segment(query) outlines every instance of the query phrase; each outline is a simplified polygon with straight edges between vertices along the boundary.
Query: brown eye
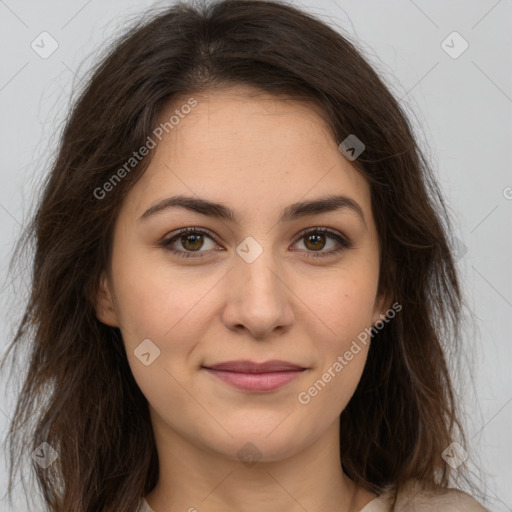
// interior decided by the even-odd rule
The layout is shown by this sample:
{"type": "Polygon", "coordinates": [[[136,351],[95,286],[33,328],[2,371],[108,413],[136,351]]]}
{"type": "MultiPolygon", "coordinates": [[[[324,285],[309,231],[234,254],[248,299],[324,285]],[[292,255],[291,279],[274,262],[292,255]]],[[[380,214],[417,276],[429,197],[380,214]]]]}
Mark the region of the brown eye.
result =
{"type": "Polygon", "coordinates": [[[326,244],[325,238],[326,238],[324,234],[317,234],[309,234],[304,237],[306,241],[305,244],[307,248],[314,251],[323,249],[326,244]]]}
{"type": "Polygon", "coordinates": [[[347,238],[338,233],[325,228],[311,228],[301,233],[301,236],[297,243],[303,242],[305,249],[304,254],[309,257],[321,257],[333,255],[352,247],[352,242],[347,238]],[[322,250],[326,247],[331,250],[322,250]],[[331,247],[327,247],[330,243],[331,247]]]}
{"type": "Polygon", "coordinates": [[[180,237],[180,241],[182,245],[186,250],[195,251],[199,250],[204,244],[203,235],[199,234],[185,234],[180,237]]]}
{"type": "Polygon", "coordinates": [[[183,228],[176,234],[161,242],[161,246],[170,252],[184,258],[193,257],[199,258],[202,257],[212,249],[219,248],[214,239],[213,236],[206,231],[194,228],[183,228]],[[209,239],[211,246],[209,248],[207,243],[209,239]]]}

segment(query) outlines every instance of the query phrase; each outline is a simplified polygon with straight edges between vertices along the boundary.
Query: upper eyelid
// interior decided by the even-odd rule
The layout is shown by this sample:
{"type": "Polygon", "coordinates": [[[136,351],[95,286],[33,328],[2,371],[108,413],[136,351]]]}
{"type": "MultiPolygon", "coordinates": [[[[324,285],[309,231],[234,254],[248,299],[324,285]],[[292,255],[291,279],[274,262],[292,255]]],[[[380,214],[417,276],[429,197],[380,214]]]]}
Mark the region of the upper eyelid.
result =
{"type": "MultiPolygon", "coordinates": [[[[192,226],[188,227],[182,228],[175,233],[165,237],[162,242],[169,245],[172,239],[173,243],[178,240],[178,236],[190,233],[195,233],[204,234],[210,237],[216,244],[221,245],[214,233],[207,228],[203,228],[192,226]]],[[[292,243],[294,244],[302,238],[311,232],[321,232],[333,238],[340,237],[348,243],[351,244],[351,239],[344,234],[334,229],[323,226],[312,226],[301,230],[296,236],[296,241],[292,243]]],[[[194,252],[192,251],[183,251],[186,252],[194,252]]],[[[205,251],[196,251],[199,252],[207,252],[205,251]]]]}
{"type": "Polygon", "coordinates": [[[176,233],[164,236],[164,242],[166,241],[168,242],[174,238],[178,238],[181,235],[185,235],[190,233],[194,233],[205,234],[214,240],[218,244],[220,245],[215,234],[211,231],[206,228],[201,228],[192,226],[190,227],[178,229],[176,233]]]}

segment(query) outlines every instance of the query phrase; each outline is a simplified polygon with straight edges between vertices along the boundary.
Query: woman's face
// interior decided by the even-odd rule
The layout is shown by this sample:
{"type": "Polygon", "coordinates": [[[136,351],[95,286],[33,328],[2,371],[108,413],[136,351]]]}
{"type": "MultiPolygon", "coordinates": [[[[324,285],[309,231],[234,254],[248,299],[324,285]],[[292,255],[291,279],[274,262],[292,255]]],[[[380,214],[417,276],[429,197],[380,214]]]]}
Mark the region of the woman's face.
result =
{"type": "MultiPolygon", "coordinates": [[[[159,439],[179,439],[197,448],[235,459],[252,443],[262,460],[276,460],[296,454],[332,430],[356,388],[364,366],[368,349],[358,336],[379,319],[387,304],[377,295],[379,252],[368,184],[341,153],[319,114],[305,104],[262,94],[249,96],[250,89],[236,88],[194,97],[198,102],[158,143],[147,171],[126,196],[115,226],[111,270],[104,278],[97,308],[99,320],[120,328],[133,375],[149,403],[155,434],[159,439]],[[241,371],[222,372],[206,369],[217,364],[242,360],[258,363],[280,360],[304,369],[290,373],[268,368],[260,376],[241,371]],[[177,196],[222,205],[218,207],[196,204],[197,208],[174,205],[144,213],[161,202],[177,196]],[[182,228],[196,228],[196,234],[178,234],[182,228]],[[330,203],[307,204],[343,195],[330,203]]],[[[188,100],[185,96],[160,116],[163,123],[188,100]]]]}

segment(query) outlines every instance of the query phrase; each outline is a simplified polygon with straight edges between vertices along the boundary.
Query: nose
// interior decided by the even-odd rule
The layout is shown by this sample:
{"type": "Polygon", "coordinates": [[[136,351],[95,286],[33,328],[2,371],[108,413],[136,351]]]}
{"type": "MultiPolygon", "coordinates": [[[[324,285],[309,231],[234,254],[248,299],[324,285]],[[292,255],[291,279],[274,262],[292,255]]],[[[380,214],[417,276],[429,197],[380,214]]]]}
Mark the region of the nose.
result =
{"type": "Polygon", "coordinates": [[[223,323],[231,330],[240,331],[247,331],[254,338],[260,340],[269,338],[273,335],[286,332],[292,324],[294,316],[291,302],[293,294],[280,267],[274,259],[270,250],[264,250],[254,261],[249,262],[240,257],[236,256],[233,270],[228,273],[226,301],[222,314],[223,323]]]}

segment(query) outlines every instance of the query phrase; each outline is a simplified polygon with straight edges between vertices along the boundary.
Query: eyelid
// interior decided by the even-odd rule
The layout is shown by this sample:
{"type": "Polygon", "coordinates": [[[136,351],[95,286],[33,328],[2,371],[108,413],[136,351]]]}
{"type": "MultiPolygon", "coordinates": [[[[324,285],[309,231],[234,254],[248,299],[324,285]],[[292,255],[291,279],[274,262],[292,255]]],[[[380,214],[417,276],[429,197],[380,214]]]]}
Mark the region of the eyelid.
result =
{"type": "Polygon", "coordinates": [[[192,226],[179,229],[176,232],[172,232],[168,238],[167,236],[167,240],[171,240],[180,236],[181,235],[192,233],[196,234],[205,234],[212,238],[216,243],[220,245],[214,232],[207,228],[203,228],[192,226]]]}
{"type": "Polygon", "coordinates": [[[347,250],[353,247],[353,243],[351,239],[339,231],[329,228],[320,226],[306,228],[298,233],[296,241],[291,245],[294,245],[304,237],[312,233],[321,233],[327,235],[337,241],[341,247],[327,251],[301,251],[308,257],[312,256],[318,258],[331,256],[347,250]]]}
{"type": "Polygon", "coordinates": [[[188,234],[194,234],[205,235],[209,237],[219,246],[221,246],[217,239],[215,234],[207,228],[202,228],[192,226],[183,228],[171,233],[165,237],[159,244],[162,247],[172,253],[178,254],[182,254],[184,253],[190,255],[187,257],[204,257],[202,256],[196,256],[193,254],[199,254],[204,253],[209,251],[185,251],[181,250],[173,249],[170,245],[179,240],[180,236],[188,234]]]}
{"type": "Polygon", "coordinates": [[[297,239],[299,239],[310,233],[322,233],[327,234],[335,238],[339,238],[343,240],[347,245],[352,243],[351,239],[347,236],[337,230],[333,229],[323,226],[315,226],[313,227],[309,227],[302,230],[297,234],[297,239]]]}
{"type": "MultiPolygon", "coordinates": [[[[352,240],[345,235],[333,229],[321,226],[316,226],[303,229],[296,235],[296,239],[293,243],[292,246],[311,233],[321,233],[327,235],[338,242],[341,247],[328,251],[314,251],[300,250],[297,252],[302,252],[308,256],[319,258],[337,254],[346,250],[353,246],[352,240]]],[[[211,251],[185,251],[169,247],[178,240],[180,236],[188,234],[194,234],[205,235],[209,237],[219,246],[221,246],[217,239],[215,234],[207,228],[201,228],[192,226],[179,229],[163,239],[159,245],[168,251],[181,257],[188,258],[204,258],[203,254],[211,251]]]]}

